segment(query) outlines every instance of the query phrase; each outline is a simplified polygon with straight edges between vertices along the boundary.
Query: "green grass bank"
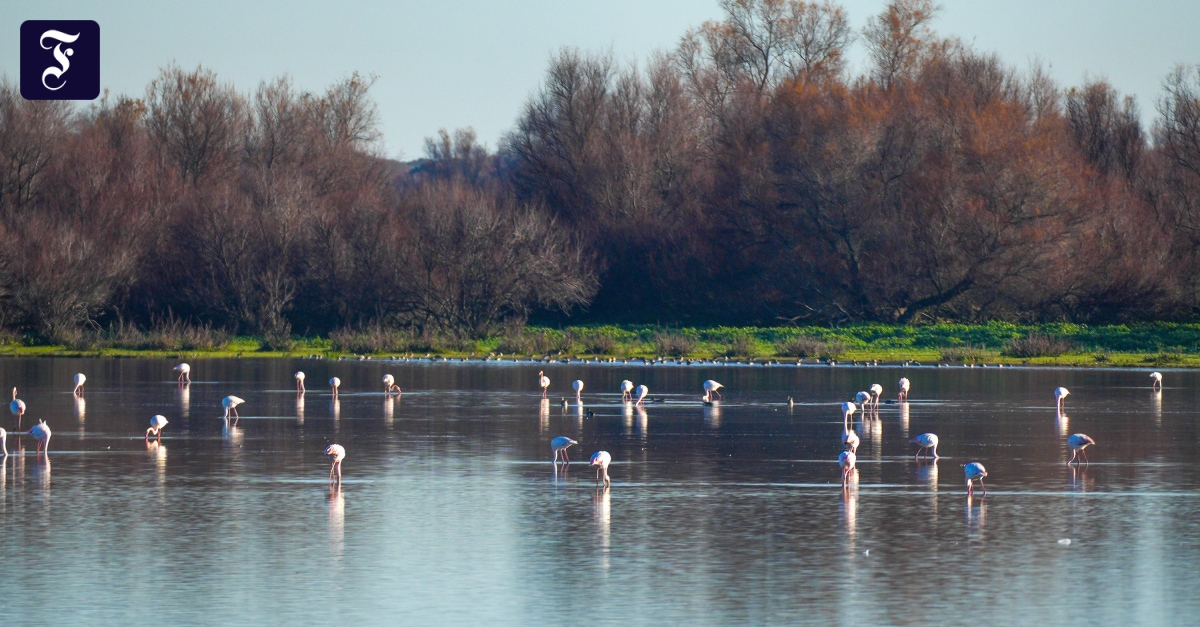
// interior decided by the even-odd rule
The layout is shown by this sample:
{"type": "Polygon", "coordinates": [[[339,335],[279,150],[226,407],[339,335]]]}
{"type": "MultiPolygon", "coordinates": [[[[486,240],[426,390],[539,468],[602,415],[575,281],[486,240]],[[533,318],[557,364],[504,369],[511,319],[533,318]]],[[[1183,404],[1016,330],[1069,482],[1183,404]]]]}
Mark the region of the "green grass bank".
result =
{"type": "Polygon", "coordinates": [[[917,361],[926,364],[1033,364],[1038,365],[1200,367],[1200,323],[1171,323],[1094,326],[1058,323],[1037,325],[992,323],[975,325],[945,324],[918,326],[863,324],[838,327],[742,327],[682,328],[651,326],[582,326],[559,329],[526,327],[483,339],[466,339],[449,335],[420,334],[398,329],[376,328],[337,331],[326,338],[272,339],[230,336],[213,329],[177,328],[171,330],[95,332],[58,345],[11,337],[0,345],[0,354],[11,356],[211,357],[322,357],[427,355],[482,358],[486,356],[673,357],[804,361],[836,359],[841,362],[876,360],[890,363],[917,361]]]}

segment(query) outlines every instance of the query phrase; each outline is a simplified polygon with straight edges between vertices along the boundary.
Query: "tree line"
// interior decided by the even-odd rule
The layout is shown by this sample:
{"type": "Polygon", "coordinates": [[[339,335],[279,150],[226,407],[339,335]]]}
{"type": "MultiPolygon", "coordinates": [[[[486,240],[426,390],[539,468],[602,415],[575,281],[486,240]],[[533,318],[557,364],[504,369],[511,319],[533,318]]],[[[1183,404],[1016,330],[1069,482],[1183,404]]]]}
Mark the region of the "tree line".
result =
{"type": "Polygon", "coordinates": [[[565,50],[551,58],[544,80],[494,152],[481,145],[470,128],[428,138],[425,158],[403,164],[384,158],[370,78],[355,74],[319,93],[301,91],[285,76],[243,94],[205,68],[165,67],[140,98],[108,97],[88,108],[25,100],[7,79],[0,90],[0,325],[54,341],[118,323],[147,327],[183,320],[284,342],[290,336],[377,325],[478,336],[524,321],[714,324],[976,321],[982,320],[1108,322],[1195,318],[1200,301],[1200,66],[1179,65],[1164,81],[1153,124],[1145,129],[1137,103],[1101,79],[1062,89],[1037,65],[1022,70],[932,29],[938,8],[929,0],[895,0],[855,33],[842,7],[830,1],[723,0],[724,18],[690,30],[677,46],[638,63],[618,63],[612,55],[565,50]],[[859,44],[869,53],[865,68],[850,68],[847,51],[859,44]]]}

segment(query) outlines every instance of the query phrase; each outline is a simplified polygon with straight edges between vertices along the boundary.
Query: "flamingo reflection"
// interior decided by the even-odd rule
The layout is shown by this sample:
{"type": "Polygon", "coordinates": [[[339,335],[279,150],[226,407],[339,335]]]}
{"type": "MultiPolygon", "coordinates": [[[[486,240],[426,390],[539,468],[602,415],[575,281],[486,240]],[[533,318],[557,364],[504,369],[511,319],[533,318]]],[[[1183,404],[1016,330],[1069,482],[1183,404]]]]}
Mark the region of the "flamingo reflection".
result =
{"type": "Polygon", "coordinates": [[[712,429],[719,429],[721,425],[722,410],[719,402],[713,401],[711,404],[703,406],[704,415],[704,419],[707,426],[712,429]]]}
{"type": "Polygon", "coordinates": [[[1063,409],[1056,410],[1056,417],[1055,424],[1059,434],[1062,438],[1069,434],[1069,418],[1063,409]]]}
{"type": "Polygon", "coordinates": [[[74,396],[74,403],[75,411],[78,422],[82,423],[85,421],[86,407],[86,399],[82,396],[74,396]]]}
{"type": "Polygon", "coordinates": [[[910,407],[908,401],[900,402],[899,413],[900,424],[902,431],[902,437],[906,439],[908,438],[910,423],[910,407]]]}
{"type": "Polygon", "coordinates": [[[305,418],[305,397],[302,395],[297,395],[296,402],[296,417],[298,425],[303,425],[305,418]]]}
{"type": "Polygon", "coordinates": [[[384,404],[384,419],[386,425],[390,426],[394,423],[395,401],[395,397],[389,394],[385,397],[384,404]]]}
{"type": "Polygon", "coordinates": [[[540,400],[539,413],[539,430],[542,434],[548,431],[549,425],[550,403],[549,399],[544,398],[540,400]]]}

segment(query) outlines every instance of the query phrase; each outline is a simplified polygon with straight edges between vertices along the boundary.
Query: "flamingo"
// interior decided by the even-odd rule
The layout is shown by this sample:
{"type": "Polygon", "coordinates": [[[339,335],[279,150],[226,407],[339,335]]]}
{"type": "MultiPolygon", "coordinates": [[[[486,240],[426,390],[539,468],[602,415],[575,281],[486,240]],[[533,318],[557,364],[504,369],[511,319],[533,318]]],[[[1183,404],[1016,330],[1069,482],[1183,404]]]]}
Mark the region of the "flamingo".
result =
{"type": "Polygon", "coordinates": [[[546,376],[545,376],[543,371],[539,371],[538,375],[539,377],[539,384],[542,390],[542,397],[545,398],[547,397],[547,392],[550,385],[550,379],[546,376]]]}
{"type": "Polygon", "coordinates": [[[385,394],[390,394],[394,390],[399,395],[402,393],[400,388],[397,384],[396,386],[394,377],[390,374],[385,374],[382,379],[382,381],[385,386],[385,394]]]}
{"type": "Polygon", "coordinates": [[[868,406],[870,405],[872,396],[869,392],[863,391],[859,391],[855,397],[855,401],[859,407],[865,411],[868,406]]]}
{"type": "Polygon", "coordinates": [[[636,404],[642,405],[644,400],[648,394],[648,387],[644,385],[638,385],[634,392],[636,396],[636,404]]]}
{"type": "Polygon", "coordinates": [[[233,395],[222,398],[222,405],[225,411],[225,419],[228,419],[231,410],[236,418],[240,418],[236,410],[237,406],[246,402],[242,399],[233,395]]]}
{"type": "Polygon", "coordinates": [[[849,421],[851,416],[857,409],[854,403],[850,402],[842,403],[842,409],[844,416],[843,435],[841,439],[843,446],[847,448],[851,453],[855,453],[860,443],[860,439],[854,431],[850,428],[849,421]]]}
{"type": "Polygon", "coordinates": [[[1078,433],[1070,436],[1067,441],[1068,446],[1072,449],[1072,458],[1067,463],[1068,466],[1076,460],[1077,456],[1082,456],[1085,466],[1088,462],[1085,449],[1090,445],[1095,445],[1095,441],[1090,437],[1085,434],[1078,433]]]}
{"type": "Polygon", "coordinates": [[[856,462],[856,454],[852,451],[844,451],[839,454],[838,461],[840,468],[841,466],[842,483],[844,488],[847,483],[850,472],[854,469],[856,462]]]}
{"type": "Polygon", "coordinates": [[[898,401],[907,401],[910,388],[910,381],[906,378],[901,378],[898,382],[899,393],[898,394],[898,401]]]}
{"type": "Polygon", "coordinates": [[[146,431],[146,441],[149,442],[149,437],[152,433],[156,436],[158,441],[161,441],[161,431],[168,423],[167,419],[161,415],[155,415],[150,420],[150,426],[146,431]]]}
{"type": "Polygon", "coordinates": [[[33,426],[27,433],[33,436],[37,441],[37,452],[42,452],[43,450],[48,454],[48,444],[52,434],[50,429],[43,419],[38,424],[33,426]]]}
{"type": "Polygon", "coordinates": [[[299,393],[303,393],[306,391],[304,383],[306,376],[303,371],[297,371],[294,375],[295,381],[296,379],[297,391],[299,393]]]}
{"type": "Polygon", "coordinates": [[[18,429],[20,428],[21,420],[26,410],[26,404],[21,400],[17,398],[17,389],[15,386],[12,391],[12,400],[10,404],[10,411],[18,417],[18,429]]]}
{"type": "Polygon", "coordinates": [[[338,389],[341,384],[341,379],[337,377],[333,377],[329,379],[329,384],[331,387],[334,400],[336,400],[338,395],[338,389]]]}
{"type": "Polygon", "coordinates": [[[609,487],[611,484],[607,471],[608,467],[611,462],[611,455],[605,451],[598,451],[591,456],[589,466],[597,468],[597,472],[596,483],[602,483],[605,488],[609,487]]]}
{"type": "Polygon", "coordinates": [[[0,428],[0,452],[2,452],[3,457],[7,457],[9,454],[7,450],[6,441],[7,434],[6,429],[0,428]]]}
{"type": "Polygon", "coordinates": [[[341,467],[342,462],[346,455],[345,448],[338,444],[331,444],[325,449],[324,454],[332,458],[332,464],[329,477],[330,481],[334,481],[336,471],[336,480],[339,484],[342,478],[341,467]]]}
{"type": "Polygon", "coordinates": [[[622,394],[622,401],[632,401],[632,396],[631,392],[634,386],[632,382],[628,380],[621,381],[620,387],[622,394]]]}
{"type": "Polygon", "coordinates": [[[704,399],[706,402],[711,400],[711,395],[715,393],[720,400],[722,397],[719,391],[720,388],[724,387],[722,384],[714,380],[706,380],[703,384],[703,388],[705,392],[704,399]]]}
{"type": "Polygon", "coordinates": [[[1153,389],[1157,390],[1161,389],[1162,385],[1162,374],[1159,372],[1153,372],[1149,375],[1153,380],[1152,385],[1153,389]]]}
{"type": "Polygon", "coordinates": [[[1059,387],[1054,390],[1054,394],[1057,408],[1065,410],[1065,399],[1070,393],[1068,389],[1064,387],[1059,387]]]}
{"type": "Polygon", "coordinates": [[[925,449],[932,448],[932,455],[934,459],[940,458],[937,451],[939,440],[937,435],[932,433],[925,433],[910,439],[910,443],[917,444],[919,447],[915,458],[919,457],[925,449]]]}
{"type": "Polygon", "coordinates": [[[75,387],[72,394],[78,395],[82,395],[83,391],[83,387],[86,381],[86,376],[82,373],[77,373],[74,377],[74,381],[75,387]]]}
{"type": "Polygon", "coordinates": [[[190,383],[190,365],[186,363],[180,363],[172,369],[179,374],[177,379],[179,383],[190,383]]]}
{"type": "Polygon", "coordinates": [[[567,450],[570,446],[578,444],[577,442],[564,436],[559,436],[551,440],[551,447],[554,453],[554,463],[557,464],[561,453],[565,464],[570,462],[567,450]]]}
{"type": "Polygon", "coordinates": [[[581,403],[581,394],[584,387],[584,382],[581,380],[576,380],[571,384],[576,393],[576,400],[581,403]]]}
{"type": "Polygon", "coordinates": [[[966,465],[964,469],[965,477],[968,490],[968,495],[973,495],[973,489],[974,481],[978,480],[980,485],[983,489],[983,495],[986,496],[986,487],[983,482],[983,477],[989,476],[983,465],[977,462],[973,462],[966,465]]]}
{"type": "Polygon", "coordinates": [[[880,399],[883,392],[883,388],[879,383],[875,383],[870,386],[869,390],[872,396],[873,405],[877,408],[880,402],[880,399]]]}

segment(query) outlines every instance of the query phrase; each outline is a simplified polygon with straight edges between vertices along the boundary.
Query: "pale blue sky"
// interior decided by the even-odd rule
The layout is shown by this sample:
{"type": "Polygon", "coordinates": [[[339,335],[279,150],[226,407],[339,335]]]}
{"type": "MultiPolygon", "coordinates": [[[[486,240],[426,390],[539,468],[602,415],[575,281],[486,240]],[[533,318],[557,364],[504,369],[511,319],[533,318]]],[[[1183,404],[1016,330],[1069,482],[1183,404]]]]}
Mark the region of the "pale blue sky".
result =
{"type": "MultiPolygon", "coordinates": [[[[538,87],[549,56],[564,45],[599,51],[611,49],[620,60],[641,60],[653,49],[672,47],[687,28],[720,15],[716,0],[507,0],[444,2],[269,2],[217,0],[210,2],[157,2],[42,0],[35,2],[0,2],[0,71],[15,79],[18,71],[17,32],[25,19],[95,19],[102,31],[102,85],[113,92],[139,96],[160,67],[174,60],[188,68],[201,62],[244,91],[251,91],[260,80],[289,72],[300,87],[317,91],[355,70],[378,75],[374,96],[380,108],[387,155],[412,159],[423,154],[423,139],[442,127],[473,126],[493,149],[502,133],[511,127],[524,101],[538,87]]],[[[1147,2],[1034,0],[943,2],[943,11],[933,26],[944,35],[955,35],[981,49],[998,52],[1005,61],[1025,68],[1035,57],[1050,65],[1054,77],[1063,85],[1078,84],[1085,74],[1107,77],[1121,92],[1136,94],[1146,119],[1152,118],[1162,79],[1176,62],[1200,63],[1200,2],[1159,0],[1147,2]]],[[[885,5],[885,0],[844,0],[844,4],[856,29],[885,5]]],[[[860,46],[852,57],[861,60],[860,46]]]]}

